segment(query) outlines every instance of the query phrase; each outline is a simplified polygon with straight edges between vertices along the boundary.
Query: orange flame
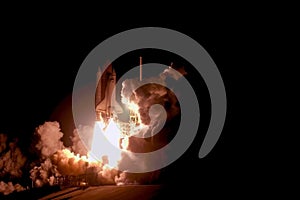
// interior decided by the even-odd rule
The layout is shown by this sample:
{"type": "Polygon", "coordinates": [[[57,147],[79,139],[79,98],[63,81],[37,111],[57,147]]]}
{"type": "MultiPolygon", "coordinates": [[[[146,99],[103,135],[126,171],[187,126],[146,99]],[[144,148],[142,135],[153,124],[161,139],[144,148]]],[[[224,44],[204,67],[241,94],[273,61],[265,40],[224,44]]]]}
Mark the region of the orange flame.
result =
{"type": "Polygon", "coordinates": [[[96,160],[101,161],[105,163],[104,160],[107,156],[108,161],[108,165],[112,167],[117,167],[118,163],[118,162],[121,158],[121,150],[120,146],[121,132],[116,123],[111,119],[110,119],[107,126],[105,127],[103,123],[104,122],[96,122],[94,128],[94,133],[92,143],[91,150],[88,154],[92,157],[91,160],[96,160]]]}
{"type": "Polygon", "coordinates": [[[130,114],[131,116],[135,116],[135,117],[137,121],[134,122],[137,124],[141,124],[141,119],[139,111],[139,106],[135,103],[131,101],[128,101],[127,104],[128,110],[129,108],[130,114]]]}
{"type": "Polygon", "coordinates": [[[67,149],[62,150],[62,152],[66,158],[70,158],[76,163],[80,161],[88,162],[90,166],[105,166],[111,169],[113,168],[118,169],[118,164],[121,159],[121,155],[122,151],[127,151],[129,143],[129,136],[132,135],[144,126],[140,121],[139,106],[131,101],[125,101],[130,111],[130,117],[132,117],[136,120],[129,122],[130,126],[130,130],[125,134],[120,129],[121,123],[117,123],[113,118],[109,119],[108,122],[100,121],[96,121],[94,126],[92,144],[91,149],[86,156],[75,155],[74,153],[67,149]]]}

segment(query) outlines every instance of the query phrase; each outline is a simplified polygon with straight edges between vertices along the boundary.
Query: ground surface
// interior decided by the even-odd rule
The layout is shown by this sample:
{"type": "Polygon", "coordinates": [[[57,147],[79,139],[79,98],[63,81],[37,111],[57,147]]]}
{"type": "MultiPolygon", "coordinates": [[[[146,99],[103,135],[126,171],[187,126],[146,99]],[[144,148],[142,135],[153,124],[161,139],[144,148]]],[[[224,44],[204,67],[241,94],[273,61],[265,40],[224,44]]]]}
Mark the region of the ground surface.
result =
{"type": "Polygon", "coordinates": [[[105,186],[89,187],[85,189],[77,188],[70,188],[52,193],[41,198],[41,200],[52,199],[63,199],[82,200],[80,199],[89,200],[94,200],[99,199],[104,200],[108,199],[111,200],[115,199],[130,200],[140,199],[142,200],[159,199],[161,190],[162,190],[162,186],[158,185],[127,185],[123,186],[105,186]]]}

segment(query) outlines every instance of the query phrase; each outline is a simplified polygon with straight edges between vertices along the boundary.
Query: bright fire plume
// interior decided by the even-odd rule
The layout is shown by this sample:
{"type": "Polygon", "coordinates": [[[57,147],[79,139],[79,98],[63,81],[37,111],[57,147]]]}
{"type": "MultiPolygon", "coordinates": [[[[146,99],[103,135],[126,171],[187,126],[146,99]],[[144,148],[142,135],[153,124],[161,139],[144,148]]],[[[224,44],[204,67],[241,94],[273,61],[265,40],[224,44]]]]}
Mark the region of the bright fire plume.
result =
{"type": "Polygon", "coordinates": [[[94,128],[94,133],[92,143],[91,150],[89,153],[90,157],[95,160],[102,161],[103,163],[107,164],[112,167],[117,167],[118,163],[118,162],[121,158],[121,147],[120,149],[121,132],[114,120],[110,119],[107,126],[103,125],[103,122],[96,122],[94,128]]]}
{"type": "Polygon", "coordinates": [[[136,115],[135,123],[131,123],[134,121],[127,123],[129,129],[127,130],[122,129],[122,125],[127,124],[111,118],[105,124],[104,120],[96,121],[94,127],[93,131],[92,142],[90,150],[86,155],[80,156],[79,154],[75,155],[74,153],[67,149],[62,150],[61,153],[68,159],[72,158],[72,162],[86,162],[90,166],[105,166],[112,169],[118,169],[118,164],[122,158],[122,151],[127,151],[128,146],[129,142],[129,138],[136,129],[142,126],[138,112],[139,106],[132,102],[127,102],[131,117],[136,115]]]}

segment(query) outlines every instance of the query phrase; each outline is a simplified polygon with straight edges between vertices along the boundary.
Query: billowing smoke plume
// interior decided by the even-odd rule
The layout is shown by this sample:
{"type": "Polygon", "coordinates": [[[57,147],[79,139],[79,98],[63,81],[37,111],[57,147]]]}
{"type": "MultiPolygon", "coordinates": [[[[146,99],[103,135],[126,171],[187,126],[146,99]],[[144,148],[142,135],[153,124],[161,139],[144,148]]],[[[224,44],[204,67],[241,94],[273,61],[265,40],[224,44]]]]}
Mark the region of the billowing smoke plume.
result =
{"type": "Polygon", "coordinates": [[[56,166],[52,164],[51,160],[48,158],[39,166],[35,166],[30,172],[30,178],[32,179],[34,187],[41,187],[47,184],[52,185],[54,184],[54,179],[60,175],[58,171],[56,166]]]}
{"type": "Polygon", "coordinates": [[[41,187],[47,185],[52,185],[60,183],[62,184],[67,183],[66,179],[71,176],[76,177],[84,177],[83,180],[89,179],[89,184],[114,184],[114,179],[118,172],[109,166],[103,161],[93,161],[88,158],[88,150],[90,147],[93,134],[93,128],[89,126],[79,126],[79,128],[74,130],[74,135],[71,139],[73,144],[70,148],[65,148],[61,140],[63,133],[60,131],[59,122],[47,122],[36,129],[36,135],[40,136],[35,148],[40,151],[42,159],[39,164],[33,167],[30,172],[31,173],[30,178],[32,179],[34,187],[41,187]],[[82,141],[82,139],[88,139],[88,141],[82,141]],[[79,136],[79,132],[80,134],[82,137],[79,136]]]}
{"type": "Polygon", "coordinates": [[[16,184],[15,185],[11,182],[17,180],[22,177],[23,173],[23,171],[22,170],[27,159],[22,153],[22,152],[18,146],[17,147],[18,140],[17,138],[11,139],[13,140],[8,141],[8,138],[6,134],[0,134],[0,179],[2,180],[0,183],[0,193],[2,193],[5,195],[12,193],[14,191],[21,191],[25,189],[21,186],[22,185],[16,184]],[[8,183],[3,182],[8,180],[8,183]]]}
{"type": "MultiPolygon", "coordinates": [[[[139,107],[138,112],[143,128],[136,134],[146,138],[138,138],[133,135],[129,138],[128,147],[127,149],[133,152],[144,153],[157,150],[161,148],[169,142],[173,138],[179,123],[180,123],[180,109],[178,101],[174,93],[167,84],[167,79],[172,79],[173,81],[177,81],[184,75],[186,75],[184,68],[179,68],[177,71],[172,68],[168,68],[161,73],[158,77],[149,78],[142,81],[135,79],[128,79],[123,81],[121,95],[122,99],[122,103],[129,105],[133,103],[139,107]]],[[[122,173],[116,179],[116,183],[120,185],[134,183],[146,183],[155,181],[158,178],[160,171],[142,174],[122,173]]],[[[135,164],[142,170],[147,163],[147,160],[141,163],[136,163],[135,158],[124,154],[119,164],[124,169],[128,163],[135,164]]],[[[161,155],[161,159],[163,160],[164,155],[161,155]]]]}
{"type": "Polygon", "coordinates": [[[1,149],[0,156],[0,177],[4,178],[7,177],[10,179],[19,178],[22,176],[22,168],[24,165],[26,161],[26,157],[22,154],[22,152],[18,146],[17,147],[18,139],[16,139],[16,138],[9,142],[8,146],[7,143],[7,136],[3,134],[0,134],[1,149]]]}
{"type": "MultiPolygon", "coordinates": [[[[119,185],[126,184],[149,183],[158,178],[159,172],[140,174],[132,174],[124,172],[121,173],[108,165],[109,158],[102,157],[102,161],[93,161],[89,156],[89,150],[90,150],[94,132],[94,128],[89,126],[80,126],[74,130],[71,140],[73,143],[72,147],[65,148],[61,140],[63,134],[60,129],[58,122],[47,122],[37,128],[35,133],[39,138],[35,147],[40,153],[41,162],[31,169],[31,178],[35,187],[40,187],[46,185],[53,185],[69,176],[83,177],[88,178],[90,184],[115,184],[119,185]]],[[[180,114],[180,110],[176,96],[171,90],[165,87],[167,78],[170,77],[174,80],[178,80],[182,75],[172,69],[167,69],[157,77],[153,78],[158,84],[148,84],[142,85],[143,82],[133,79],[124,81],[121,95],[123,104],[131,102],[139,106],[138,112],[143,128],[138,132],[144,136],[154,136],[151,138],[143,138],[131,137],[127,138],[128,142],[127,149],[134,152],[149,152],[160,148],[170,140],[174,131],[168,124],[179,118],[180,114]],[[132,88],[139,86],[138,90],[132,91],[132,88]]],[[[136,163],[134,157],[124,155],[118,164],[124,169],[124,165],[135,164],[142,168],[148,164],[146,160],[142,163],[136,163]]]]}
{"type": "Polygon", "coordinates": [[[142,123],[145,125],[152,125],[148,128],[154,129],[153,125],[157,125],[161,125],[160,121],[166,117],[164,115],[168,114],[167,119],[168,120],[172,119],[180,113],[180,108],[176,96],[170,88],[171,86],[167,85],[166,81],[168,77],[178,81],[182,76],[186,74],[183,68],[179,68],[180,73],[172,68],[165,69],[158,77],[149,78],[142,81],[135,79],[128,79],[124,81],[123,80],[121,94],[122,99],[122,103],[126,104],[130,104],[131,101],[138,105],[139,109],[138,111],[140,115],[142,123]],[[154,104],[158,104],[164,107],[163,109],[154,104]],[[155,105],[152,107],[150,106],[155,105]]]}
{"type": "Polygon", "coordinates": [[[73,132],[73,136],[71,137],[70,137],[73,144],[71,148],[72,152],[73,152],[76,154],[80,154],[81,156],[86,155],[88,154],[88,150],[92,147],[91,146],[93,135],[93,127],[89,126],[84,126],[80,125],[79,128],[74,130],[73,132]]]}
{"type": "MultiPolygon", "coordinates": [[[[64,146],[62,140],[63,135],[58,122],[46,122],[36,128],[32,141],[30,151],[32,160],[28,165],[30,169],[30,176],[33,187],[40,187],[48,185],[64,184],[69,177],[79,177],[79,181],[88,181],[90,185],[109,184],[118,184],[116,185],[151,183],[157,179],[159,175],[159,171],[141,174],[120,172],[115,168],[108,165],[109,158],[103,156],[101,161],[95,161],[89,157],[89,152],[93,137],[93,127],[87,126],[79,126],[79,128],[74,130],[71,140],[74,144],[68,148],[64,146]]],[[[128,104],[132,103],[137,104],[140,121],[143,125],[136,134],[142,135],[149,138],[139,138],[132,135],[125,137],[121,143],[128,150],[135,152],[148,152],[156,150],[167,144],[172,138],[180,121],[180,110],[178,101],[172,90],[168,89],[166,82],[168,78],[174,81],[179,80],[181,76],[187,73],[182,69],[178,69],[180,73],[170,68],[164,71],[157,77],[150,79],[159,84],[150,83],[144,84],[147,80],[140,81],[137,79],[127,79],[122,83],[123,87],[121,93],[123,103],[128,104]]],[[[16,139],[9,141],[7,135],[0,133],[0,193],[9,194],[15,191],[23,191],[25,188],[11,180],[22,177],[24,174],[23,169],[27,159],[17,145],[18,140],[16,139]]],[[[134,164],[142,169],[146,166],[148,161],[137,163],[134,157],[124,154],[118,164],[120,168],[125,169],[129,165],[134,164]]],[[[160,155],[163,161],[164,155],[160,155]]]]}
{"type": "Polygon", "coordinates": [[[40,136],[40,140],[36,146],[37,150],[41,150],[42,158],[45,159],[49,157],[55,153],[56,151],[61,150],[64,146],[63,147],[63,143],[60,139],[63,137],[63,133],[60,131],[60,127],[58,122],[45,122],[43,125],[39,126],[36,130],[36,134],[40,136]]]}
{"type": "Polygon", "coordinates": [[[6,183],[2,181],[0,183],[0,193],[4,193],[2,194],[7,195],[15,191],[18,192],[24,191],[26,189],[23,187],[19,184],[15,184],[15,185],[11,182],[6,183]]]}
{"type": "Polygon", "coordinates": [[[58,122],[46,122],[37,128],[36,129],[35,134],[38,138],[35,148],[40,151],[40,164],[31,169],[30,173],[30,177],[35,187],[40,187],[46,185],[53,185],[55,177],[57,177],[61,174],[58,171],[56,166],[52,164],[51,156],[58,151],[64,148],[63,142],[61,140],[62,136],[63,138],[63,133],[61,132],[60,127],[58,122]]]}

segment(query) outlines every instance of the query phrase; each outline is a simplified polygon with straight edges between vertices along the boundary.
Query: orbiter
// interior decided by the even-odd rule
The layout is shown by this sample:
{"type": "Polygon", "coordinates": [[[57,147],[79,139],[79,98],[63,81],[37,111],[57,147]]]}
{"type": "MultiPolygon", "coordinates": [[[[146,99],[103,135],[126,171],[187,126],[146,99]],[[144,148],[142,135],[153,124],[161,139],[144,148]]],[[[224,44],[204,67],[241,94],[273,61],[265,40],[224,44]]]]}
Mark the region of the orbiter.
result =
{"type": "Polygon", "coordinates": [[[114,114],[119,114],[123,112],[122,108],[116,100],[115,88],[116,82],[116,73],[111,64],[105,69],[102,74],[100,67],[97,74],[97,83],[95,101],[96,120],[98,121],[102,119],[102,120],[106,121],[109,119],[114,117],[114,114]]]}

